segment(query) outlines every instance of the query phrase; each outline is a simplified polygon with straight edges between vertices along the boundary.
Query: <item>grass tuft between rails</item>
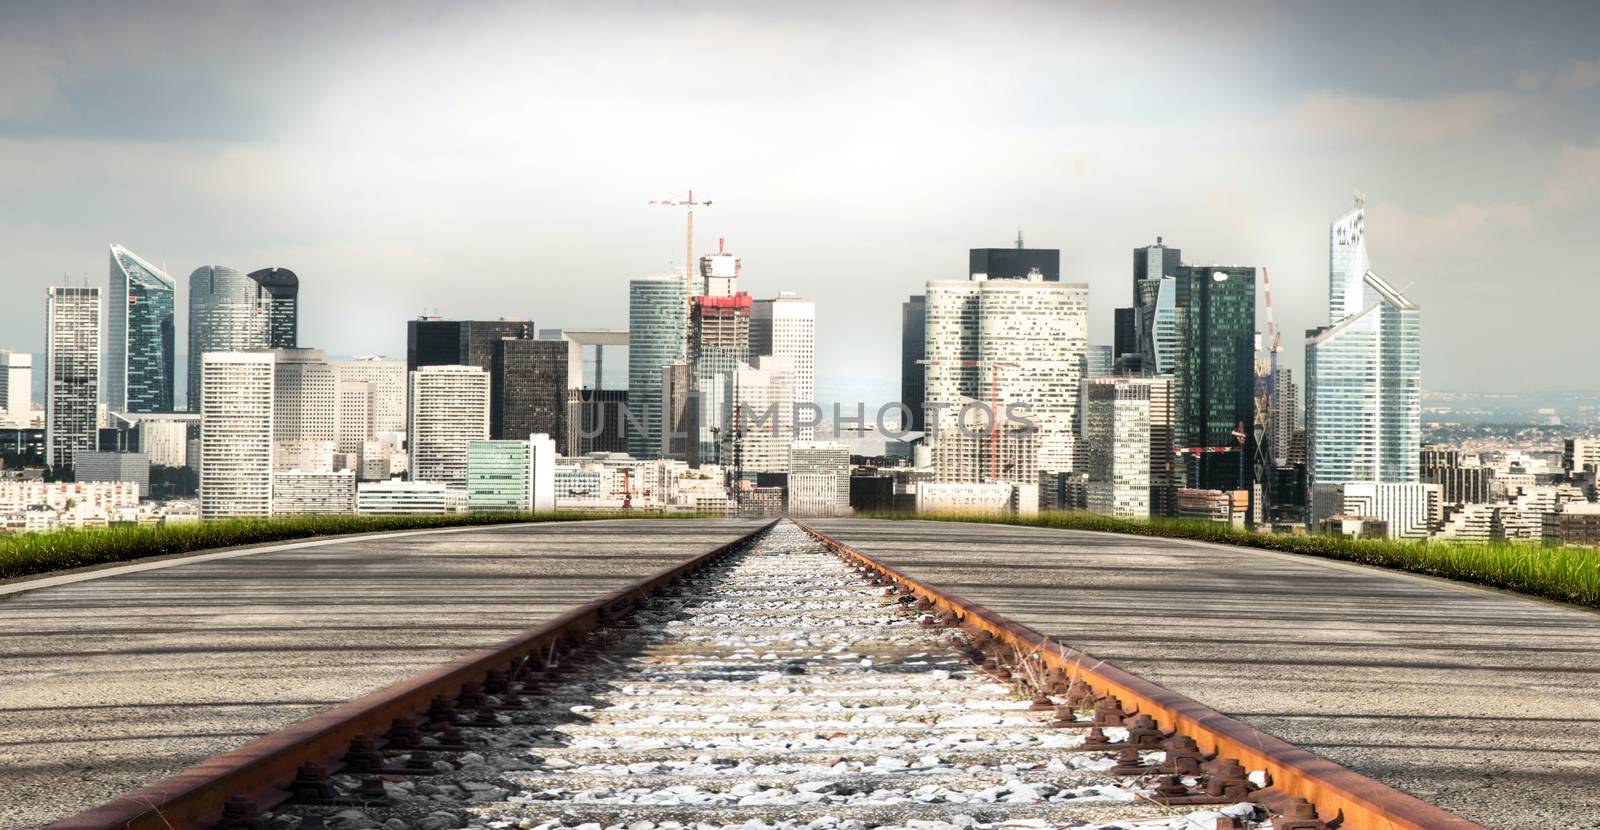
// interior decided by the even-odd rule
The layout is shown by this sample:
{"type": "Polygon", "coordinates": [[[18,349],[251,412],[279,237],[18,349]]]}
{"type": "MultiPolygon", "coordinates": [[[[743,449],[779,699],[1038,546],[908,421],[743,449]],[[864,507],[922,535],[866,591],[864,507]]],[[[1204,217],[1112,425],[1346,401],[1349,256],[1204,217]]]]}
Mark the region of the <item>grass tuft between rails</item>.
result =
{"type": "Polygon", "coordinates": [[[937,514],[865,513],[858,516],[880,519],[911,519],[991,523],[1024,526],[1086,530],[1214,542],[1333,559],[1427,575],[1502,589],[1577,605],[1600,608],[1600,550],[1574,547],[1547,547],[1531,544],[1466,544],[1441,541],[1415,542],[1365,539],[1320,535],[1280,535],[1251,532],[1224,525],[1192,521],[1124,519],[1076,511],[1048,513],[1025,517],[976,514],[937,514]]]}
{"type": "Polygon", "coordinates": [[[622,512],[564,512],[542,513],[487,512],[475,513],[375,516],[315,516],[222,520],[185,524],[60,531],[0,536],[0,579],[23,577],[67,569],[232,546],[357,533],[529,522],[544,522],[625,518],[697,518],[696,514],[646,514],[622,512]]]}

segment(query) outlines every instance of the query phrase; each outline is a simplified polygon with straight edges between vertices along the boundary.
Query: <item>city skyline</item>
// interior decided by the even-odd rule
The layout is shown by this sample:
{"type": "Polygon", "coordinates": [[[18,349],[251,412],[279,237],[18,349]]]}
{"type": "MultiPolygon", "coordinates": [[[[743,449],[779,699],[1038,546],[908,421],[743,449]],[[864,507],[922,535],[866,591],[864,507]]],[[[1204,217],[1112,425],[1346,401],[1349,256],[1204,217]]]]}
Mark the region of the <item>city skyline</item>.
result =
{"type": "MultiPolygon", "coordinates": [[[[452,38],[487,45],[532,17],[557,41],[604,27],[604,13],[547,14],[476,3],[459,12],[384,15],[364,34],[354,12],[301,9],[269,21],[246,9],[178,20],[165,5],[76,16],[70,6],[8,12],[0,60],[15,79],[0,101],[0,170],[21,197],[0,208],[0,239],[16,252],[8,282],[30,297],[81,273],[100,286],[105,244],[119,242],[178,276],[209,263],[280,263],[304,277],[300,342],[332,356],[401,352],[400,321],[430,310],[461,320],[516,314],[553,326],[625,326],[628,280],[682,264],[681,220],[645,204],[695,187],[716,202],[697,217],[697,255],[723,235],[745,259],[744,285],[758,297],[793,291],[818,304],[818,396],[824,402],[894,400],[899,385],[897,308],[930,279],[961,279],[968,248],[1004,247],[1021,226],[1029,247],[1061,249],[1061,280],[1090,284],[1090,343],[1110,344],[1113,309],[1125,303],[1128,250],[1162,238],[1194,260],[1270,268],[1288,368],[1303,366],[1299,332],[1325,321],[1327,217],[1364,189],[1382,273],[1427,309],[1426,389],[1504,391],[1594,388],[1593,381],[1550,360],[1510,364],[1506,342],[1535,337],[1555,355],[1583,349],[1592,266],[1560,255],[1562,240],[1593,226],[1600,148],[1593,140],[1600,67],[1570,13],[1547,8],[1515,22],[1489,7],[1466,8],[1450,38],[1429,28],[1422,8],[1390,13],[1371,32],[1310,9],[1296,17],[1238,12],[1209,23],[1172,8],[1154,32],[1117,11],[1014,6],[991,15],[960,7],[930,10],[930,24],[894,29],[895,15],[877,9],[852,33],[833,32],[803,12],[778,20],[728,9],[660,19],[661,34],[622,33],[621,51],[675,36],[717,44],[678,65],[683,91],[628,61],[585,79],[559,67],[586,65],[558,42],[546,57],[491,58],[451,52],[452,38]],[[1200,65],[1182,82],[1154,69],[1134,71],[1110,99],[1081,73],[1089,66],[1128,67],[1135,38],[1177,39],[1185,28],[1262,46],[1200,65]],[[343,36],[353,48],[337,62],[287,68],[289,86],[253,58],[222,66],[219,58],[241,30],[282,33],[293,54],[343,36]],[[132,41],[186,36],[208,47],[159,65],[74,51],[113,29],[132,41]],[[1016,38],[1017,58],[1003,69],[962,56],[946,33],[957,22],[1016,38]],[[359,103],[404,88],[435,118],[466,127],[388,134],[394,116],[359,103]],[[593,147],[534,115],[540,102],[569,106],[598,91],[606,107],[580,106],[593,147]],[[794,95],[794,136],[779,134],[772,105],[751,98],[759,83],[794,95]],[[145,91],[136,109],[108,102],[117,72],[145,91]],[[836,65],[807,80],[784,68],[798,59],[836,53],[836,65]],[[506,76],[459,100],[441,86],[498,72],[506,76]],[[397,71],[385,48],[414,40],[416,69],[397,71]],[[108,197],[86,206],[71,184],[90,174],[108,197]],[[190,97],[228,118],[171,118],[190,97]],[[186,69],[216,70],[185,96],[172,75],[186,69]],[[900,159],[885,153],[907,129],[925,140],[900,159]],[[703,129],[688,97],[720,111],[717,130],[703,129]],[[149,200],[135,216],[115,194],[136,189],[149,200]],[[955,175],[931,174],[930,154],[957,161],[955,175]],[[559,192],[558,210],[531,205],[559,192]],[[462,60],[429,82],[447,56],[462,60]]],[[[0,345],[41,353],[43,319],[23,303],[0,309],[0,345]]],[[[186,297],[178,299],[178,331],[187,332],[186,297]]]]}

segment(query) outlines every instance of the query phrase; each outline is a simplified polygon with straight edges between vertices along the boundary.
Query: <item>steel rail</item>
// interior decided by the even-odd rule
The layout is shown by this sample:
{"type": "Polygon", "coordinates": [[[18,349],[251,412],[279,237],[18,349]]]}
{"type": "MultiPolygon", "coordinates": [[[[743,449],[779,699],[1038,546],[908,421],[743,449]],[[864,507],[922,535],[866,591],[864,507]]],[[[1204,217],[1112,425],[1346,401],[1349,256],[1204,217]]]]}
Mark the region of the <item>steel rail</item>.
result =
{"type": "Polygon", "coordinates": [[[482,682],[490,671],[511,670],[520,661],[552,647],[560,641],[603,625],[610,615],[622,611],[672,581],[696,571],[776,525],[775,520],[735,540],[651,576],[645,577],[568,611],[528,631],[319,714],[200,763],[169,778],[47,826],[47,830],[196,830],[212,826],[221,817],[225,802],[236,796],[267,799],[294,778],[301,764],[332,761],[342,757],[356,736],[385,733],[397,718],[424,712],[437,697],[453,698],[465,684],[482,682]]]}
{"type": "Polygon", "coordinates": [[[1096,693],[1117,695],[1125,708],[1153,717],[1162,729],[1192,737],[1202,750],[1238,760],[1247,769],[1266,770],[1271,785],[1254,794],[1260,802],[1271,808],[1295,796],[1309,801],[1328,822],[1339,821],[1340,830],[1486,830],[1478,825],[1214,710],[1190,698],[1143,679],[1115,665],[1061,643],[960,596],[929,585],[797,520],[796,524],[822,544],[926,600],[966,630],[987,632],[1023,654],[1037,654],[1044,663],[1088,684],[1096,693]]]}

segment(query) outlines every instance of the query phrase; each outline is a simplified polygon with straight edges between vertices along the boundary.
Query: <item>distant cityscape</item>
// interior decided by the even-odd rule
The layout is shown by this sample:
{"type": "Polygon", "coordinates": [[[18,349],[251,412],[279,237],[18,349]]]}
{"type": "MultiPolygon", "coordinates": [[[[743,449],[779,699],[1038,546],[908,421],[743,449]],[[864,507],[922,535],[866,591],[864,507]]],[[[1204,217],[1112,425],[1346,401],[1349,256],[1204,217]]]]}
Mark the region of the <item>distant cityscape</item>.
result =
{"type": "Polygon", "coordinates": [[[48,288],[43,366],[35,366],[31,350],[0,351],[0,521],[7,532],[264,516],[550,510],[817,516],[882,513],[1086,511],[1130,519],[1182,518],[1282,533],[1326,533],[1397,539],[1599,545],[1600,399],[1573,395],[1558,401],[1422,392],[1422,309],[1369,261],[1363,199],[1329,223],[1327,317],[1297,334],[1274,317],[1268,269],[1194,259],[1161,238],[1133,250],[1126,303],[1117,305],[1112,344],[1089,343],[1089,286],[1063,280],[1060,250],[1012,246],[969,249],[967,273],[931,281],[903,302],[900,400],[883,407],[817,405],[816,303],[796,293],[747,291],[742,260],[723,243],[695,257],[692,196],[666,205],[687,208],[686,267],[629,281],[627,329],[537,327],[532,319],[452,320],[430,314],[406,321],[406,356],[332,359],[300,337],[298,274],[280,266],[247,272],[212,264],[189,273],[185,396],[177,397],[177,279],[122,245],[110,245],[108,284],[48,288]],[[1305,337],[1305,366],[1279,365],[1284,337],[1305,337]],[[44,400],[35,402],[33,372],[44,373],[44,400]],[[626,365],[626,385],[607,383],[626,365]]]}

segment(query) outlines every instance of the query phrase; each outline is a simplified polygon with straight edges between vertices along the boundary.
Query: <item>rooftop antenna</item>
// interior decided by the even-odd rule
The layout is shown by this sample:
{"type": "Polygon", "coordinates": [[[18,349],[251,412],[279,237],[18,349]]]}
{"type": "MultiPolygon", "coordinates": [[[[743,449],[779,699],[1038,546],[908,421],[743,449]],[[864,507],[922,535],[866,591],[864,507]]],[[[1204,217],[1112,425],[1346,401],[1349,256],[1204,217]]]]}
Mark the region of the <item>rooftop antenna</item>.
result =
{"type": "Polygon", "coordinates": [[[1018,227],[1016,242],[1016,248],[1020,250],[1024,249],[1024,241],[1022,229],[1018,227]]]}
{"type": "Polygon", "coordinates": [[[1366,200],[1366,194],[1357,191],[1354,195],[1354,204],[1356,208],[1364,208],[1366,200]]]}

